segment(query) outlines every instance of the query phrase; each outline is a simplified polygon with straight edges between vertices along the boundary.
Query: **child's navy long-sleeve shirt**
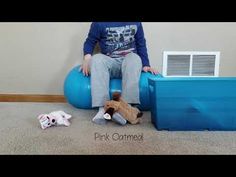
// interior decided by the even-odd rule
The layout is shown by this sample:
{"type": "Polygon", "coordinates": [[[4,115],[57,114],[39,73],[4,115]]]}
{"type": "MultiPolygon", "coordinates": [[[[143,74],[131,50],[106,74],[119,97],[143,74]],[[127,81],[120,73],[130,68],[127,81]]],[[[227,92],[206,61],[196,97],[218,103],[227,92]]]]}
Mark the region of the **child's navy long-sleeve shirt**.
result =
{"type": "Polygon", "coordinates": [[[142,61],[143,66],[150,66],[147,52],[146,41],[144,35],[143,28],[141,22],[92,22],[89,33],[87,38],[84,44],[84,55],[88,54],[92,54],[94,49],[97,42],[99,43],[101,49],[101,53],[102,53],[113,58],[125,56],[127,54],[131,52],[137,53],[140,57],[142,61]]]}

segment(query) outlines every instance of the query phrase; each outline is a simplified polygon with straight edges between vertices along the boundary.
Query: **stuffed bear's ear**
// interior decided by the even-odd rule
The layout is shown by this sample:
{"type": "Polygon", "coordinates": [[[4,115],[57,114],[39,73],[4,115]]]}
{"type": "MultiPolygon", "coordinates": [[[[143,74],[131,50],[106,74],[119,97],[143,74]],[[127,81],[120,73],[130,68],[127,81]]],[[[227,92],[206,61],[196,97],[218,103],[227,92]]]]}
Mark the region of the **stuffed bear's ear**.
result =
{"type": "Polygon", "coordinates": [[[115,101],[119,101],[121,96],[121,93],[119,92],[114,92],[113,95],[113,100],[115,101]]]}
{"type": "Polygon", "coordinates": [[[45,114],[40,114],[37,118],[40,120],[45,114]]]}

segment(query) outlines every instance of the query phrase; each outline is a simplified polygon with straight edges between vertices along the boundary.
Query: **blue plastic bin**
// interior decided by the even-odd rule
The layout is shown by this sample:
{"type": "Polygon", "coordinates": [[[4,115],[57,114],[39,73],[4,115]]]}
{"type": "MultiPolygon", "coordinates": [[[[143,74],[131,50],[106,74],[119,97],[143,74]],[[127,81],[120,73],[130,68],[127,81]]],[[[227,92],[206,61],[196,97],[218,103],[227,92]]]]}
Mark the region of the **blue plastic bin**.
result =
{"type": "Polygon", "coordinates": [[[149,92],[151,104],[151,119],[155,126],[159,130],[190,130],[194,131],[203,130],[236,130],[236,77],[201,78],[181,78],[164,78],[150,79],[148,80],[149,86],[149,92]]]}

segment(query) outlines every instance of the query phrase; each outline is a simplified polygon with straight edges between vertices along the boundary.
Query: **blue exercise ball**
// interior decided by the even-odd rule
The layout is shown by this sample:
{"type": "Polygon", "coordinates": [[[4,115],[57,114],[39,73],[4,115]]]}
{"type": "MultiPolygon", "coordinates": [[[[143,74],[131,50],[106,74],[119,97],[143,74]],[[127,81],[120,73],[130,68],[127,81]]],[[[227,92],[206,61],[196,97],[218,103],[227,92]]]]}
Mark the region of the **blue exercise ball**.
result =
{"type": "Polygon", "coordinates": [[[64,95],[68,102],[68,103],[77,108],[86,109],[90,109],[92,108],[91,97],[91,92],[90,77],[85,77],[82,72],[79,71],[80,67],[81,66],[77,66],[72,69],[67,76],[64,83],[64,95]]]}
{"type": "Polygon", "coordinates": [[[148,78],[159,78],[163,76],[161,74],[155,75],[154,75],[149,72],[142,72],[141,75],[139,83],[140,100],[140,104],[138,108],[143,111],[147,111],[151,109],[149,93],[148,82],[148,78]]]}
{"type": "MultiPolygon", "coordinates": [[[[82,72],[79,71],[80,66],[75,66],[69,73],[66,77],[64,84],[64,93],[66,100],[67,98],[68,103],[77,108],[86,109],[92,109],[91,92],[90,77],[88,77],[84,76],[82,72]]],[[[147,72],[148,73],[142,72],[141,74],[139,86],[140,92],[140,101],[141,103],[139,107],[140,110],[145,111],[150,110],[151,107],[150,102],[148,86],[148,78],[154,78],[163,77],[160,75],[152,75],[151,73],[147,72]]],[[[122,90],[122,80],[120,79],[111,79],[110,82],[110,88],[109,92],[110,96],[111,96],[113,92],[117,91],[121,92],[122,90]]]]}
{"type": "Polygon", "coordinates": [[[112,98],[112,94],[115,92],[121,92],[122,90],[122,80],[120,79],[111,79],[110,82],[110,88],[109,95],[110,93],[110,98],[112,98]]]}

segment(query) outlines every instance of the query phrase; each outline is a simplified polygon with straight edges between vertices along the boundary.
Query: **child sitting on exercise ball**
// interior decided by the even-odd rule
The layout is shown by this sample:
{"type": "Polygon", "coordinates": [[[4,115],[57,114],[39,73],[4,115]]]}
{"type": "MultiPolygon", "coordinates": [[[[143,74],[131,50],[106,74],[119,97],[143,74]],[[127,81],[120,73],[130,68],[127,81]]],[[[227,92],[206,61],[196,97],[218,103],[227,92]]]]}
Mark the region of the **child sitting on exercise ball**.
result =
{"type": "MultiPolygon", "coordinates": [[[[93,122],[100,124],[105,124],[107,120],[103,117],[104,113],[104,105],[107,100],[110,100],[109,91],[109,84],[110,78],[122,78],[122,98],[131,105],[136,105],[140,104],[139,91],[139,82],[141,71],[150,72],[153,74],[158,74],[158,71],[150,67],[147,51],[146,42],[144,35],[142,24],[141,22],[92,22],[88,35],[83,47],[84,57],[81,69],[85,76],[91,75],[91,85],[92,107],[97,107],[100,109],[93,119],[93,122]],[[98,42],[101,49],[101,53],[92,56],[95,46],[98,42]]],[[[124,118],[116,112],[113,117],[119,124],[124,125],[126,122],[124,118]]]]}

